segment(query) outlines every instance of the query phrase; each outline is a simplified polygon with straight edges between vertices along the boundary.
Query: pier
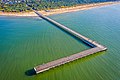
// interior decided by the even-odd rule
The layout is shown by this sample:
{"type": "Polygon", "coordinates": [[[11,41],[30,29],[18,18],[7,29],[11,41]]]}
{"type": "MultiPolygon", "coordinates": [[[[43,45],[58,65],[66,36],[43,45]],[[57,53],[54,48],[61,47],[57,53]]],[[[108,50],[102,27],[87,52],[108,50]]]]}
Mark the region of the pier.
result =
{"type": "Polygon", "coordinates": [[[34,12],[40,17],[55,25],[60,28],[64,30],[70,34],[78,38],[86,44],[88,44],[86,45],[93,47],[91,49],[85,50],[83,51],[69,56],[55,60],[42,65],[37,65],[39,66],[34,67],[34,69],[36,73],[37,74],[48,70],[55,67],[62,65],[75,60],[82,58],[95,53],[107,50],[107,47],[104,46],[95,41],[92,40],[84,36],[79,33],[78,33],[75,31],[57,22],[56,21],[49,18],[48,17],[41,14],[36,11],[34,12]]]}

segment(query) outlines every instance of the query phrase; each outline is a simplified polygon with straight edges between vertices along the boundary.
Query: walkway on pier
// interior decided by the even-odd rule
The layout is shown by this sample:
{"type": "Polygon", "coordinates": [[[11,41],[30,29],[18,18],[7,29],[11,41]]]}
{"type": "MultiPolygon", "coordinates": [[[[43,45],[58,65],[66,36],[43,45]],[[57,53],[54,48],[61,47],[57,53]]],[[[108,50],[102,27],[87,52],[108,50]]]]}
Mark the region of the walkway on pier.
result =
{"type": "Polygon", "coordinates": [[[36,72],[37,73],[43,72],[50,69],[61,65],[67,63],[78,59],[89,55],[92,54],[96,53],[97,52],[101,51],[101,48],[97,47],[96,47],[94,48],[93,48],[83,51],[79,53],[73,54],[73,55],[62,58],[49,62],[45,64],[34,67],[34,69],[36,72]]]}
{"type": "Polygon", "coordinates": [[[85,43],[92,47],[94,46],[99,47],[104,49],[105,47],[102,45],[98,43],[97,42],[90,39],[84,36],[79,33],[78,33],[63,25],[45,16],[41,14],[36,11],[34,12],[40,17],[48,21],[53,24],[66,31],[67,32],[68,32],[74,36],[78,37],[79,38],[85,43]]]}
{"type": "Polygon", "coordinates": [[[93,48],[83,51],[79,53],[74,54],[60,59],[52,61],[42,65],[37,65],[39,66],[34,67],[34,70],[37,72],[35,73],[40,73],[50,69],[61,65],[75,60],[89,55],[92,54],[102,51],[104,51],[108,49],[104,46],[98,43],[97,42],[90,39],[84,36],[79,33],[78,33],[63,25],[45,16],[41,14],[36,11],[34,12],[40,17],[46,20],[60,28],[71,34],[76,37],[77,37],[81,40],[86,44],[92,47],[93,47],[93,48]]]}

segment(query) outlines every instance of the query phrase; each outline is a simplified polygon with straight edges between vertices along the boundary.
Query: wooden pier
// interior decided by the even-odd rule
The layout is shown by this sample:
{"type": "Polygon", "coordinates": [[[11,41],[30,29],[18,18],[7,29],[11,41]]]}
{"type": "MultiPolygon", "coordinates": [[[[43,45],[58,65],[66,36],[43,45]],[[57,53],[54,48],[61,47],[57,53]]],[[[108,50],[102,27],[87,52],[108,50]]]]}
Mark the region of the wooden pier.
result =
{"type": "Polygon", "coordinates": [[[50,69],[61,65],[75,60],[81,58],[82,58],[91,54],[92,54],[103,51],[104,51],[108,49],[104,46],[98,43],[97,42],[90,39],[84,36],[79,33],[78,33],[63,25],[45,16],[41,14],[36,11],[34,12],[40,17],[48,21],[53,24],[69,33],[83,41],[84,43],[92,47],[91,49],[85,50],[79,53],[74,54],[63,58],[52,61],[42,65],[37,65],[39,66],[34,67],[34,69],[37,74],[48,70],[50,69]]]}

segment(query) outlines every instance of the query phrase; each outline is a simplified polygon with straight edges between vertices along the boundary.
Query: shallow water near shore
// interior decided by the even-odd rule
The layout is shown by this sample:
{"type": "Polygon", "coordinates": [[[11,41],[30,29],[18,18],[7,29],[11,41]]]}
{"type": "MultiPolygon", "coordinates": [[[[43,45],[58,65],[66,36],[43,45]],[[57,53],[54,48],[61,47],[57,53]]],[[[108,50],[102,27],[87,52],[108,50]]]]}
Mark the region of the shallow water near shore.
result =
{"type": "Polygon", "coordinates": [[[70,63],[64,65],[50,70],[40,74],[36,75],[29,75],[28,76],[27,71],[31,69],[35,66],[39,64],[42,64],[56,59],[76,53],[90,48],[90,47],[84,44],[80,41],[72,36],[66,33],[55,26],[46,21],[42,19],[34,18],[27,18],[11,17],[7,17],[1,16],[0,19],[0,73],[0,79],[3,80],[57,80],[119,80],[120,78],[120,58],[119,60],[120,54],[119,50],[120,48],[120,35],[119,37],[120,31],[120,14],[119,16],[120,10],[120,5],[110,5],[112,6],[101,7],[83,11],[79,11],[75,12],[67,13],[56,15],[48,16],[51,18],[78,32],[93,40],[94,40],[108,47],[108,49],[106,52],[102,52],[83,58],[70,63]]]}

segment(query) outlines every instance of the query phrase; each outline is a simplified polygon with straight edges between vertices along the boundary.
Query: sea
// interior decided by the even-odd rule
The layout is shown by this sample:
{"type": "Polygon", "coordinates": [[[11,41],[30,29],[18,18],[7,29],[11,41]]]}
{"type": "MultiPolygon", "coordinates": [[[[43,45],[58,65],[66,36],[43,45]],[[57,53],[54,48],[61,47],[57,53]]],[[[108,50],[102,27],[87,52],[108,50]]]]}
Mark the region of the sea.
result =
{"type": "Polygon", "coordinates": [[[111,5],[102,7],[92,8],[94,9],[85,10],[74,12],[59,14],[48,16],[49,17],[75,31],[91,39],[96,41],[101,44],[106,46],[108,49],[107,51],[101,52],[82,58],[61,66],[57,67],[36,75],[31,73],[31,69],[38,65],[47,63],[47,62],[51,61],[74,54],[78,53],[87,49],[88,49],[92,48],[85,44],[80,40],[60,29],[56,26],[38,17],[16,17],[0,16],[0,80],[120,80],[120,5],[118,4],[114,4],[116,5],[111,5]]]}

